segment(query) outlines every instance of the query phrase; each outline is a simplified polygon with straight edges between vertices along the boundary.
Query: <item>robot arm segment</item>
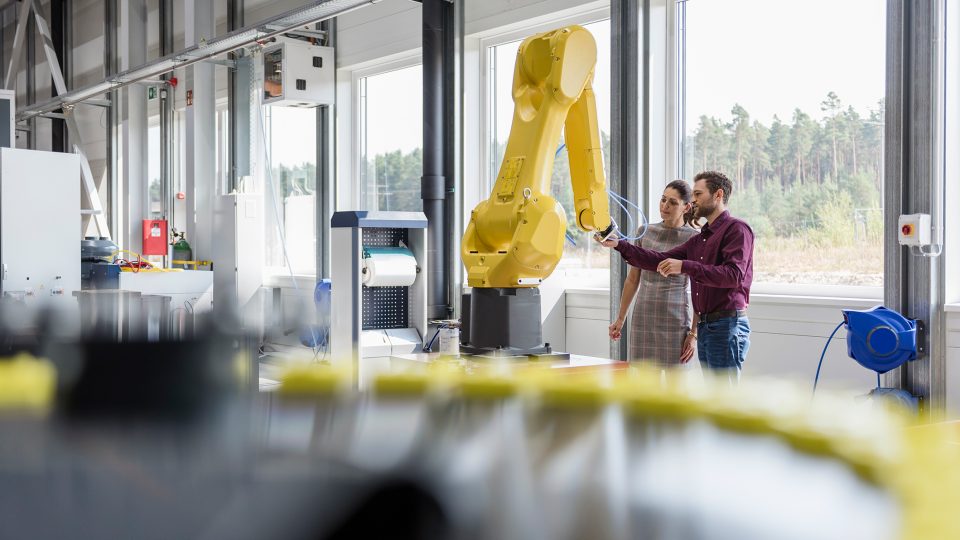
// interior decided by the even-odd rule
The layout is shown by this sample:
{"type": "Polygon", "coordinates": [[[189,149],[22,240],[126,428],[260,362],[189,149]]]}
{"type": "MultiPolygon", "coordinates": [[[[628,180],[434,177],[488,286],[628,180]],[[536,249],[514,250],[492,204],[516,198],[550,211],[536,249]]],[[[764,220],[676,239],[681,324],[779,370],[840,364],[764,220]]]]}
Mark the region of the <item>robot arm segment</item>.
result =
{"type": "Polygon", "coordinates": [[[580,26],[571,26],[526,38],[519,48],[513,83],[514,112],[510,135],[492,194],[474,209],[463,238],[461,253],[471,287],[515,288],[536,286],[552,272],[561,259],[566,228],[565,211],[549,193],[555,151],[565,124],[578,228],[608,234],[612,229],[604,180],[595,98],[591,86],[596,58],[596,44],[591,34],[580,26]]]}
{"type": "Polygon", "coordinates": [[[574,196],[575,212],[577,225],[581,230],[589,232],[596,231],[605,237],[612,229],[604,172],[602,152],[596,109],[596,100],[589,81],[578,99],[573,105],[567,116],[565,127],[565,136],[574,196]]]}

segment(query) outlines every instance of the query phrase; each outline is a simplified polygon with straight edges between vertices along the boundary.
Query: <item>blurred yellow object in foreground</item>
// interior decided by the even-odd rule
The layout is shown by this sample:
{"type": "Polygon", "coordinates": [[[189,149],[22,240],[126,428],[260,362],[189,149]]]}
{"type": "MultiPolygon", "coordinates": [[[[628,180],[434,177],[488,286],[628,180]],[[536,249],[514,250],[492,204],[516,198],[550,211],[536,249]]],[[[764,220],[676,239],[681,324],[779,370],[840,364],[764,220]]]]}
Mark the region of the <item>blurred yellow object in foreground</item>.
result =
{"type": "Polygon", "coordinates": [[[0,359],[0,410],[7,409],[19,410],[26,409],[44,409],[50,406],[55,388],[56,376],[55,371],[49,362],[34,357],[25,353],[21,353],[9,359],[0,359]]]}
{"type": "MultiPolygon", "coordinates": [[[[509,402],[521,407],[524,428],[516,433],[530,439],[518,448],[541,448],[528,454],[516,453],[516,459],[531,466],[526,470],[537,482],[563,490],[587,482],[597,482],[598,472],[607,469],[604,483],[636,482],[637,463],[648,462],[639,479],[662,470],[667,482],[650,481],[653,501],[662,496],[658,489],[692,502],[732,496],[715,490],[708,477],[713,473],[725,480],[748,472],[758,454],[769,460],[762,467],[781,472],[789,482],[775,487],[778,491],[757,496],[789,514],[814,522],[822,516],[790,514],[798,499],[809,503],[812,498],[801,494],[824,479],[804,476],[832,471],[839,479],[849,472],[871,489],[846,495],[828,494],[876,509],[888,508],[876,501],[891,500],[894,515],[871,509],[877,519],[887,520],[891,539],[960,538],[960,523],[951,512],[960,505],[960,450],[948,426],[915,427],[915,419],[880,404],[865,407],[848,398],[819,395],[812,401],[805,388],[779,381],[745,381],[739,388],[709,377],[702,382],[680,374],[632,368],[611,383],[596,375],[559,375],[548,370],[524,370],[509,374],[485,370],[469,375],[454,370],[380,375],[368,395],[351,389],[346,374],[316,367],[290,372],[281,387],[281,395],[294,401],[314,398],[339,403],[340,411],[351,408],[347,403],[363,403],[368,415],[351,417],[376,424],[374,416],[387,414],[394,407],[422,407],[432,422],[418,428],[423,438],[414,448],[430,448],[450,438],[443,433],[472,430],[457,423],[469,417],[443,412],[467,408],[471,402],[501,403],[491,422],[501,422],[509,402]],[[727,464],[734,472],[717,470],[710,461],[689,463],[694,482],[686,485],[669,477],[685,467],[682,458],[652,466],[671,454],[671,443],[680,455],[733,454],[741,461],[727,464]],[[626,455],[621,464],[581,458],[592,466],[579,470],[571,452],[594,447],[589,457],[626,455]],[[554,465],[535,465],[532,457],[551,454],[554,465]],[[556,474],[562,469],[564,481],[538,480],[537,475],[556,474]],[[625,436],[609,438],[610,421],[625,436]],[[748,448],[744,457],[730,450],[748,448]]],[[[597,531],[597,537],[616,537],[625,530],[634,535],[647,530],[630,520],[625,528],[597,531]]],[[[489,442],[489,450],[511,444],[498,428],[489,431],[502,434],[489,442]]],[[[840,534],[838,520],[815,524],[832,531],[831,538],[840,534]]],[[[744,511],[761,523],[765,518],[763,508],[744,511]]],[[[700,537],[693,527],[681,537],[700,537]]],[[[605,521],[603,511],[589,521],[605,521]]],[[[779,479],[752,479],[761,484],[779,479]]],[[[837,486],[851,485],[847,480],[837,480],[837,486]]],[[[783,537],[797,537],[799,529],[783,537]]],[[[684,522],[674,515],[672,524],[684,522]]]]}

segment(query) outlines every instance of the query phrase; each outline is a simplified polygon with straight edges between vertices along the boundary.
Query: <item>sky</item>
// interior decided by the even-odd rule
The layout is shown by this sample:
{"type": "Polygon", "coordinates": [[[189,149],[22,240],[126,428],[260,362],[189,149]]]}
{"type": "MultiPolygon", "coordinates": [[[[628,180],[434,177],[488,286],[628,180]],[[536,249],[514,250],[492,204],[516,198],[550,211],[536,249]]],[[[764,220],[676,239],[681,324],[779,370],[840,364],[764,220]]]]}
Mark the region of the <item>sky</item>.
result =
{"type": "MultiPolygon", "coordinates": [[[[316,143],[316,126],[317,108],[302,108],[275,106],[270,108],[270,129],[269,133],[272,138],[270,159],[274,168],[281,166],[293,167],[308,162],[315,163],[317,154],[316,143]]],[[[259,133],[254,133],[258,138],[263,136],[259,133]]]]}
{"type": "Polygon", "coordinates": [[[844,106],[852,105],[864,118],[885,94],[885,0],[687,0],[687,132],[694,130],[700,115],[716,116],[728,122],[733,104],[739,103],[757,120],[769,125],[774,115],[788,123],[797,107],[819,120],[824,116],[819,107],[829,91],[836,92],[844,106]]]}
{"type": "Polygon", "coordinates": [[[376,128],[366,131],[367,152],[370,156],[400,149],[405,153],[421,146],[423,137],[422,126],[423,121],[422,70],[421,65],[417,65],[368,77],[365,97],[361,94],[361,99],[366,99],[367,118],[383,120],[370,125],[376,128]]]}

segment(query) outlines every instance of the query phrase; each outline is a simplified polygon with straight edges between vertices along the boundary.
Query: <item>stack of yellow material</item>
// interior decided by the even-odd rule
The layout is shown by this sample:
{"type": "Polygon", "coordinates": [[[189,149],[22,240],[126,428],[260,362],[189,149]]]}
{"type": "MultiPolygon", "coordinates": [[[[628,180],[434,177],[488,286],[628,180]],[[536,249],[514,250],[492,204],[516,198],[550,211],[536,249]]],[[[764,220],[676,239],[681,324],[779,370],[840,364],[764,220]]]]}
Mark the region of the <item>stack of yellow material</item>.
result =
{"type": "Polygon", "coordinates": [[[485,538],[516,537],[575,538],[960,538],[960,525],[950,510],[960,504],[960,454],[944,428],[914,428],[915,420],[897,411],[824,394],[811,401],[808,390],[774,380],[732,387],[722,382],[670,376],[663,380],[658,372],[633,371],[611,383],[596,377],[561,377],[534,370],[510,375],[464,374],[453,368],[432,373],[380,375],[369,394],[352,391],[347,374],[320,367],[291,371],[283,381],[276,414],[303,421],[275,427],[273,446],[310,452],[330,462],[343,463],[378,474],[413,469],[429,479],[455,522],[485,538]]]}

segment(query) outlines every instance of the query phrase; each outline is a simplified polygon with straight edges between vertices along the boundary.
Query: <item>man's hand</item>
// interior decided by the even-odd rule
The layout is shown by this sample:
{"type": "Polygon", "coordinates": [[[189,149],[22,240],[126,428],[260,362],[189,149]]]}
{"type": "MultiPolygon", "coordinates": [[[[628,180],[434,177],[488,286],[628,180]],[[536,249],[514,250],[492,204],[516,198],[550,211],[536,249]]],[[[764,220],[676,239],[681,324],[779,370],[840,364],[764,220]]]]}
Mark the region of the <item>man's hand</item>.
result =
{"type": "Polygon", "coordinates": [[[609,335],[611,339],[615,341],[619,340],[622,335],[622,327],[624,323],[624,319],[619,318],[609,326],[609,335]]]}
{"type": "Polygon", "coordinates": [[[599,233],[594,233],[593,237],[597,242],[608,248],[615,248],[619,241],[616,234],[612,234],[605,241],[599,233]]]}
{"type": "Polygon", "coordinates": [[[595,240],[604,247],[617,247],[617,244],[620,243],[620,239],[615,232],[610,233],[610,235],[604,241],[603,235],[596,231],[593,235],[593,239],[595,240]]]}
{"type": "Polygon", "coordinates": [[[680,362],[681,364],[685,364],[689,362],[692,358],[695,351],[696,338],[689,334],[685,336],[681,353],[680,362]]]}
{"type": "Polygon", "coordinates": [[[657,269],[658,273],[664,277],[680,274],[682,270],[682,261],[675,259],[665,259],[659,263],[657,269]]]}

